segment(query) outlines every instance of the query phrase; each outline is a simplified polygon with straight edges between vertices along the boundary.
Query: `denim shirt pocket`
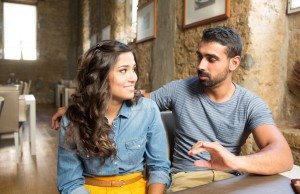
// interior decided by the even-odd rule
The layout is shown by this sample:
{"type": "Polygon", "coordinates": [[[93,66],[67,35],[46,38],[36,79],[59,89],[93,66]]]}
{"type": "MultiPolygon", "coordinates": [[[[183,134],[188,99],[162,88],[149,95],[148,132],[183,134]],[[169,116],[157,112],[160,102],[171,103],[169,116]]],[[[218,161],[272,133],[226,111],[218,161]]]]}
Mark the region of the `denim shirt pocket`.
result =
{"type": "Polygon", "coordinates": [[[100,159],[96,157],[84,156],[80,156],[84,170],[85,174],[86,173],[95,175],[93,174],[99,174],[99,169],[101,169],[101,163],[100,159]]]}
{"type": "MultiPolygon", "coordinates": [[[[140,137],[142,138],[139,138],[125,142],[125,147],[127,151],[126,157],[129,162],[130,165],[133,165],[138,163],[144,159],[144,155],[146,147],[146,138],[144,137],[140,137]]],[[[126,161],[126,160],[127,159],[123,160],[126,161]]]]}

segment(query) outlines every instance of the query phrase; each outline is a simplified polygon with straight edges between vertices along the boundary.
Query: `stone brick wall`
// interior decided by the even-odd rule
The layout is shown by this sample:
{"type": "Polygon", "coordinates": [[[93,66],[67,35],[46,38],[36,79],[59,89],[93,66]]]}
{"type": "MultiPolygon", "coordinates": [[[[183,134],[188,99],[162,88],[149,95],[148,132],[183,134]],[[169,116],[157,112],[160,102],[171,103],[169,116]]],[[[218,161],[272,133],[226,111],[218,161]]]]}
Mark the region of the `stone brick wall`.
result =
{"type": "Polygon", "coordinates": [[[288,15],[288,36],[287,63],[287,82],[285,82],[284,99],[282,115],[282,119],[280,121],[280,126],[284,135],[288,142],[292,150],[294,158],[296,164],[300,165],[300,12],[299,12],[288,15]]]}
{"type": "Polygon", "coordinates": [[[283,117],[286,122],[284,125],[288,125],[291,127],[300,129],[300,12],[299,12],[288,15],[288,37],[289,35],[287,58],[288,58],[287,65],[287,80],[288,86],[285,91],[285,103],[284,115],[283,117]]]}

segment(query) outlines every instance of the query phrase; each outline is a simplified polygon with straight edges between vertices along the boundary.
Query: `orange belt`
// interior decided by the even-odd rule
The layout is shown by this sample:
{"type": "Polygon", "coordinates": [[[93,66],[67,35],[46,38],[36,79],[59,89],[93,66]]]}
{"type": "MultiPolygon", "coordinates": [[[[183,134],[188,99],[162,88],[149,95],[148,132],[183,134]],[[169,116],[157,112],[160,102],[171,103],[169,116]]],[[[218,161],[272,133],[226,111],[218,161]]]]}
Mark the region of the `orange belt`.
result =
{"type": "Polygon", "coordinates": [[[141,174],[136,177],[130,179],[124,180],[105,180],[97,179],[90,177],[85,177],[85,184],[94,186],[105,187],[120,187],[137,182],[139,180],[144,176],[141,174]]]}

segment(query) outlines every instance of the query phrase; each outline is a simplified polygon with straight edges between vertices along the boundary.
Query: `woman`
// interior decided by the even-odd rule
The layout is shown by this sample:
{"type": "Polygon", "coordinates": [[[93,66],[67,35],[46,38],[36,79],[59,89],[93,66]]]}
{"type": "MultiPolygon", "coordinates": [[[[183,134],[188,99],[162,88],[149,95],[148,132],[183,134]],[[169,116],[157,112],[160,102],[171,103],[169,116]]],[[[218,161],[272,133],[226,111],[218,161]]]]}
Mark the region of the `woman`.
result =
{"type": "Polygon", "coordinates": [[[135,91],[135,85],[137,81],[137,76],[135,72],[136,62],[132,50],[126,45],[116,41],[104,41],[88,50],[80,60],[77,78],[78,88],[73,96],[74,104],[68,107],[66,114],[62,119],[59,138],[57,180],[60,193],[120,193],[125,194],[133,193],[140,194],[163,193],[170,183],[170,163],[168,159],[166,138],[159,111],[154,101],[140,97],[135,91]],[[146,163],[148,173],[147,181],[142,175],[146,163]]]}

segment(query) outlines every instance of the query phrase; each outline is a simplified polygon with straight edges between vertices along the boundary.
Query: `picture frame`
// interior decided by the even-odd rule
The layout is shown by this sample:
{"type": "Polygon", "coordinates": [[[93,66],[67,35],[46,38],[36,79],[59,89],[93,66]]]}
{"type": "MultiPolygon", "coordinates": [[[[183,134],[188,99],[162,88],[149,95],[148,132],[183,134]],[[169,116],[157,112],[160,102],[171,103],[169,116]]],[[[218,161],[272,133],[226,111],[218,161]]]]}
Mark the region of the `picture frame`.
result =
{"type": "Polygon", "coordinates": [[[230,17],[230,0],[184,0],[184,11],[183,28],[185,29],[196,26],[201,25],[203,25],[222,20],[224,20],[230,17]]]}
{"type": "Polygon", "coordinates": [[[156,0],[152,0],[143,6],[138,8],[137,15],[137,30],[136,43],[139,43],[156,38],[156,19],[157,15],[156,12],[157,6],[157,2],[156,0]]]}
{"type": "Polygon", "coordinates": [[[291,14],[296,12],[300,12],[300,1],[298,0],[288,0],[287,10],[287,14],[291,14]]]}
{"type": "Polygon", "coordinates": [[[90,38],[90,47],[95,46],[97,43],[97,34],[93,34],[90,38]]]}
{"type": "Polygon", "coordinates": [[[110,37],[111,29],[111,25],[108,25],[102,29],[101,38],[101,40],[110,40],[111,36],[110,37]]]}

